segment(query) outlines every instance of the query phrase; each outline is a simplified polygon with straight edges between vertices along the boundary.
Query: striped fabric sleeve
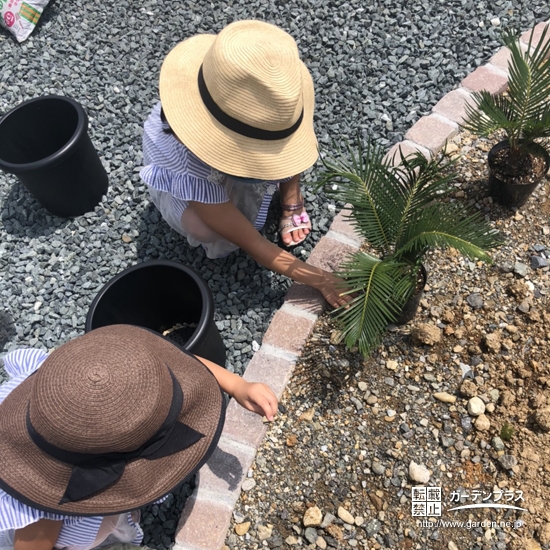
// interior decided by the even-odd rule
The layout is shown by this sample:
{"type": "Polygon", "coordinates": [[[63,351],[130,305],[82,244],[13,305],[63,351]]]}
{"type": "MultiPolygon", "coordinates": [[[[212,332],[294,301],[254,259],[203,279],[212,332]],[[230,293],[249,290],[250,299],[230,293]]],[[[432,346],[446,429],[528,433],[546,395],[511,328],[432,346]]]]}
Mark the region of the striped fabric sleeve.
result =
{"type": "Polygon", "coordinates": [[[26,378],[36,370],[48,356],[43,350],[31,348],[25,349],[18,349],[5,355],[3,359],[4,368],[10,377],[8,381],[0,385],[0,404],[10,392],[26,378]]]}
{"type": "Polygon", "coordinates": [[[217,204],[230,201],[228,195],[224,186],[209,181],[205,179],[194,176],[189,173],[176,173],[162,167],[154,165],[149,165],[140,170],[140,176],[146,184],[158,190],[170,193],[175,198],[186,201],[193,201],[210,204],[217,204]]]}

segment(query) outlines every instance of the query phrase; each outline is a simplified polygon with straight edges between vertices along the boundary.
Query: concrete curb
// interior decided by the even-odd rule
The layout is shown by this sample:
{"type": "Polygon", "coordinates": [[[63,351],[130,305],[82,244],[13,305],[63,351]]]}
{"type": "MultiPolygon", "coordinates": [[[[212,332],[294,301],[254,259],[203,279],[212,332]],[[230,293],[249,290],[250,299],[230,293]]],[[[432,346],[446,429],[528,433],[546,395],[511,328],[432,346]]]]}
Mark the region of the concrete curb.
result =
{"type": "MultiPolygon", "coordinates": [[[[262,441],[267,428],[258,416],[243,409],[232,399],[228,406],[225,424],[218,448],[198,474],[196,490],[186,504],[177,528],[175,550],[220,550],[224,545],[233,510],[258,448],[262,441]]],[[[269,384],[280,399],[291,376],[297,361],[318,317],[325,309],[324,300],[319,292],[309,287],[295,283],[289,289],[282,307],[276,312],[264,337],[261,348],[255,353],[244,374],[245,380],[269,384]]],[[[426,156],[437,154],[458,131],[465,113],[464,108],[474,92],[486,89],[493,93],[501,93],[507,88],[508,80],[507,64],[509,56],[508,48],[501,48],[487,64],[478,68],[463,80],[458,88],[445,95],[434,107],[431,114],[418,120],[405,135],[405,140],[393,146],[387,154],[396,161],[400,161],[400,150],[405,156],[417,150],[426,156]]],[[[349,253],[358,249],[361,243],[343,210],[333,219],[329,232],[317,243],[307,262],[332,272],[349,253]]],[[[546,23],[542,22],[520,36],[520,47],[527,49],[530,36],[533,32],[533,47],[537,42],[546,23]]]]}

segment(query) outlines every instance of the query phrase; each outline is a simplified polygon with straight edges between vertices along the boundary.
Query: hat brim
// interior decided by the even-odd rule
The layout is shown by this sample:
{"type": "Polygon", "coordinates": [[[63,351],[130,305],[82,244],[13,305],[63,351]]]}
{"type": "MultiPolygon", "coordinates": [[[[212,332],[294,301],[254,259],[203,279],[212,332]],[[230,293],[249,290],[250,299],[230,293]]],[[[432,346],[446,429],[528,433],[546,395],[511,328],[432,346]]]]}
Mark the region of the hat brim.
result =
{"type": "Polygon", "coordinates": [[[153,460],[137,459],[128,463],[121,478],[105,490],[85,500],[59,504],[64,493],[71,473],[71,465],[54,459],[36,447],[28,434],[26,426],[26,415],[33,382],[31,376],[9,393],[0,406],[0,461],[2,468],[0,475],[0,487],[6,492],[29,506],[56,513],[85,516],[115,514],[135,509],[156,501],[192,475],[205,463],[215,448],[222,431],[225,415],[225,406],[222,392],[214,376],[208,368],[196,358],[165,339],[146,329],[125,325],[113,325],[99,330],[108,330],[123,337],[135,338],[152,350],[171,370],[180,384],[184,395],[183,404],[179,420],[205,435],[198,442],[184,450],[166,457],[153,460]]]}
{"type": "Polygon", "coordinates": [[[216,35],[198,35],[181,42],[167,55],[161,69],[159,87],[161,103],[170,126],[178,138],[201,160],[219,171],[236,176],[276,180],[299,174],[314,164],[318,156],[317,142],[313,128],[314,88],[311,76],[305,65],[301,61],[303,87],[304,117],[298,129],[288,138],[270,141],[245,137],[223,126],[208,110],[203,103],[198,86],[198,72],[205,56],[215,39],[216,35]]]}

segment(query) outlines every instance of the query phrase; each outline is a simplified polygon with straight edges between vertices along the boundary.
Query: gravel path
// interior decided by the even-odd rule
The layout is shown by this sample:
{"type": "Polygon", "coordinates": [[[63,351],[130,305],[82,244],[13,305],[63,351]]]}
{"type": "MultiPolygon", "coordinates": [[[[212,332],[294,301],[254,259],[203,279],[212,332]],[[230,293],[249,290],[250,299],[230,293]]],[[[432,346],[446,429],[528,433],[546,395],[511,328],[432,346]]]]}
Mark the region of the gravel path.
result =
{"type": "MultiPolygon", "coordinates": [[[[533,0],[520,11],[518,1],[457,0],[416,2],[392,1],[277,2],[268,4],[257,1],[216,3],[197,2],[169,5],[155,0],[106,2],[71,0],[52,0],[34,33],[24,44],[17,44],[6,31],[0,30],[0,112],[5,112],[25,99],[51,93],[71,96],[84,106],[90,117],[90,133],[110,176],[110,191],[95,211],[70,221],[49,216],[14,177],[0,173],[0,350],[6,351],[26,344],[50,349],[82,333],[87,310],[98,289],[120,270],[143,260],[160,258],[179,261],[197,269],[210,284],[216,301],[216,320],[228,349],[228,369],[242,373],[283,297],[289,282],[262,269],[240,252],[213,263],[200,250],[192,249],[159,218],[138,177],[142,123],[157,98],[156,86],[160,65],[166,53],[181,39],[202,32],[216,32],[235,19],[256,18],[279,24],[296,38],[303,58],[313,74],[317,95],[316,128],[322,146],[329,146],[332,139],[356,134],[357,127],[387,146],[400,140],[405,131],[443,96],[498,49],[496,25],[516,25],[524,29],[550,17],[550,9],[546,0],[533,0]]],[[[325,198],[305,193],[316,231],[295,253],[305,258],[328,226],[335,209],[325,198]]],[[[265,231],[276,240],[274,212],[265,231]]]]}

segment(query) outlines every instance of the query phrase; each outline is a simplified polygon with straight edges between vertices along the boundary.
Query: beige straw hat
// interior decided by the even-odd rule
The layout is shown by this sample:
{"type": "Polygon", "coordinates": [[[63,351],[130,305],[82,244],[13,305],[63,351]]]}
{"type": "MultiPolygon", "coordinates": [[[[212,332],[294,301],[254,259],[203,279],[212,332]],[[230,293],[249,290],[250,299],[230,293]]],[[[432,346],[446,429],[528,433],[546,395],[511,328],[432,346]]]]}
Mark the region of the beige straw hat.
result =
{"type": "Polygon", "coordinates": [[[305,65],[301,62],[295,41],[289,34],[275,26],[261,21],[245,20],[230,24],[217,35],[197,35],[178,44],[167,56],[162,66],[159,83],[161,103],[169,125],[181,142],[203,161],[221,172],[241,177],[269,179],[280,179],[298,174],[313,165],[318,156],[316,139],[313,127],[314,92],[312,79],[305,65]]]}
{"type": "Polygon", "coordinates": [[[121,513],[155,501],[193,474],[208,458],[217,444],[224,421],[223,396],[215,377],[199,360],[151,331],[127,325],[112,325],[94,330],[63,345],[51,353],[38,370],[13,390],[0,405],[0,488],[24,503],[43,510],[71,515],[100,515],[121,513]]]}

